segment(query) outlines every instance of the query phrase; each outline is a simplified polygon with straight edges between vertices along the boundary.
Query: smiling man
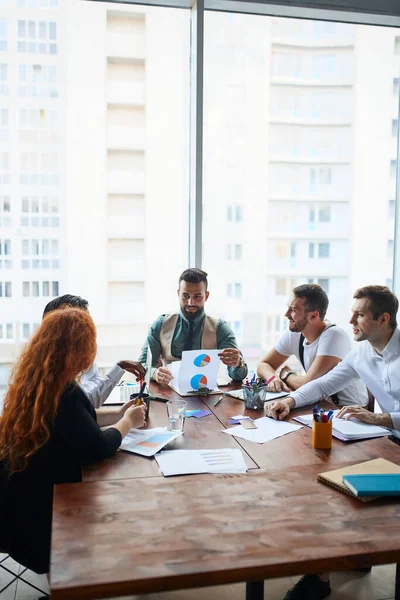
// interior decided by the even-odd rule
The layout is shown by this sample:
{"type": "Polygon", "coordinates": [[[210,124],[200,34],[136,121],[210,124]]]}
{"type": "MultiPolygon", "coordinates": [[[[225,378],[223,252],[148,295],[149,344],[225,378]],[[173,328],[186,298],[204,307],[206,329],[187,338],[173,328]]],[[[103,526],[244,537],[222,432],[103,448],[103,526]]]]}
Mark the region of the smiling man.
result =
{"type": "Polygon", "coordinates": [[[354,339],[361,343],[355,348],[333,369],[325,375],[305,385],[282,400],[271,402],[267,407],[267,415],[280,420],[285,418],[293,408],[314,403],[341,390],[346,386],[360,379],[367,386],[382,409],[382,413],[373,413],[360,406],[347,406],[341,409],[338,416],[346,418],[355,417],[364,423],[375,424],[391,429],[396,440],[400,438],[400,333],[397,323],[398,299],[387,287],[376,285],[361,287],[355,292],[350,323],[353,328],[354,339]]]}
{"type": "MultiPolygon", "coordinates": [[[[274,348],[269,351],[257,368],[258,375],[267,381],[269,390],[274,392],[296,390],[307,383],[324,375],[341,362],[351,349],[350,341],[344,330],[325,319],[329,301],[325,291],[317,284],[304,284],[293,289],[285,315],[288,320],[288,328],[281,336],[274,348]],[[304,368],[305,375],[299,375],[285,367],[277,374],[278,370],[287,360],[291,355],[295,355],[304,368]]],[[[342,406],[352,404],[363,406],[368,405],[368,399],[365,387],[359,382],[353,382],[331,398],[337,404],[342,406]]]]}
{"type": "Polygon", "coordinates": [[[204,306],[209,297],[207,273],[197,268],[184,270],[179,279],[179,287],[177,292],[180,304],[180,313],[161,315],[151,326],[139,359],[142,364],[146,364],[148,347],[152,354],[152,378],[161,384],[168,384],[173,378],[168,366],[171,362],[181,360],[182,352],[187,350],[208,349],[221,349],[220,359],[228,368],[229,376],[234,380],[240,381],[246,377],[248,371],[247,366],[237,345],[233,331],[225,321],[210,317],[205,314],[204,306]]]}

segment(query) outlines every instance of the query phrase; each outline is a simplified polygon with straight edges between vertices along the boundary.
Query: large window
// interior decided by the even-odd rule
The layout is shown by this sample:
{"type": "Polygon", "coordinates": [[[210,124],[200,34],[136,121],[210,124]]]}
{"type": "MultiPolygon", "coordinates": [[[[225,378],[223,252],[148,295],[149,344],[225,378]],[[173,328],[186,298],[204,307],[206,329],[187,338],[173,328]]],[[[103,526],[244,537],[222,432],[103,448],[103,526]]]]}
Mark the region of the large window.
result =
{"type": "Polygon", "coordinates": [[[213,12],[205,14],[204,180],[203,265],[210,273],[210,309],[230,322],[235,322],[241,346],[254,369],[261,354],[271,347],[285,328],[285,318],[277,319],[277,315],[284,315],[289,294],[294,286],[309,282],[320,284],[330,296],[329,318],[349,331],[348,319],[352,293],[358,286],[373,283],[386,284],[391,278],[393,264],[394,200],[397,169],[396,155],[398,84],[395,80],[400,58],[395,55],[397,30],[364,26],[213,12]],[[239,243],[244,260],[233,262],[231,249],[239,243]],[[232,206],[243,206],[239,220],[233,218],[232,206]],[[235,294],[232,281],[240,284],[241,294],[235,294]],[[393,64],[393,70],[382,71],[382,64],[393,64]],[[228,219],[223,219],[228,205],[228,219]]]}
{"type": "Polygon", "coordinates": [[[330,295],[329,319],[346,328],[352,293],[361,284],[392,282],[395,241],[399,72],[399,29],[220,12],[205,12],[203,90],[200,77],[189,80],[195,44],[189,10],[75,0],[11,0],[2,4],[0,23],[0,311],[7,316],[0,339],[0,389],[22,342],[32,334],[46,303],[58,294],[73,293],[87,298],[98,329],[98,367],[105,370],[120,358],[137,358],[148,327],[159,314],[177,310],[177,277],[188,264],[189,198],[191,205],[191,226],[202,208],[202,242],[194,235],[197,253],[209,277],[208,313],[230,322],[252,369],[285,328],[284,311],[291,288],[305,282],[319,283],[330,295]],[[196,124],[193,96],[204,93],[202,132],[196,124]],[[193,157],[199,149],[203,141],[203,170],[195,174],[193,157]]]}
{"type": "MultiPolygon", "coordinates": [[[[48,301],[64,293],[78,294],[87,299],[98,330],[98,353],[96,361],[101,371],[123,358],[137,359],[149,325],[159,314],[177,309],[176,291],[178,276],[187,265],[188,227],[189,65],[190,11],[68,0],[15,0],[6,4],[0,17],[0,52],[0,82],[0,92],[3,96],[0,111],[0,310],[3,320],[0,340],[0,397],[10,368],[21,344],[32,335],[48,301]]],[[[233,247],[231,256],[237,260],[240,250],[233,247]]]]}

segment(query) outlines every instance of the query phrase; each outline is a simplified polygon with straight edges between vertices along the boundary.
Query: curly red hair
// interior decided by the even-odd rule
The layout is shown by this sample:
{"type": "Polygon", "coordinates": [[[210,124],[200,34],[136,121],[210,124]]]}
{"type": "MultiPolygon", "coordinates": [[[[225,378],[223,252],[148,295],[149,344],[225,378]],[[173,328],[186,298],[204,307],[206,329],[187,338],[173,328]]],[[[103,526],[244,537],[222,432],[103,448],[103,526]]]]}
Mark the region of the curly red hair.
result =
{"type": "Polygon", "coordinates": [[[26,467],[30,459],[49,439],[50,427],[56,416],[60,397],[68,384],[75,381],[78,375],[85,370],[93,363],[96,353],[96,329],[90,314],[80,308],[64,307],[47,314],[13,368],[7,392],[5,397],[3,413],[0,417],[0,459],[5,460],[10,472],[22,471],[26,467]]]}

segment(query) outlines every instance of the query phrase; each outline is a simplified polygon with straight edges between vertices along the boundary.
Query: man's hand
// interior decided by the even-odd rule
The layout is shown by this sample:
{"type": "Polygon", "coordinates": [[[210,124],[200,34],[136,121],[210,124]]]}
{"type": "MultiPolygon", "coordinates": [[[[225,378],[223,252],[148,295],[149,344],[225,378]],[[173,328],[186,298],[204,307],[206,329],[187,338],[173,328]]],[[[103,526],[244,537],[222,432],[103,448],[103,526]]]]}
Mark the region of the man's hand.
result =
{"type": "Polygon", "coordinates": [[[266,416],[274,418],[276,420],[283,420],[288,415],[290,411],[295,405],[294,399],[289,396],[289,397],[280,400],[268,402],[265,404],[266,408],[266,416]]]}
{"type": "Polygon", "coordinates": [[[123,360],[117,363],[122,369],[123,369],[135,375],[137,381],[144,378],[146,371],[146,370],[141,363],[133,361],[125,360],[123,360]]]}
{"type": "Polygon", "coordinates": [[[218,354],[222,363],[226,365],[234,368],[239,366],[241,361],[241,355],[240,350],[233,348],[225,348],[222,352],[218,354]]]}
{"type": "Polygon", "coordinates": [[[393,423],[390,415],[386,413],[380,414],[373,413],[364,408],[360,406],[346,406],[341,409],[337,415],[337,418],[342,418],[347,420],[351,418],[355,418],[364,423],[376,425],[384,427],[393,428],[393,423]]]}
{"type": "Polygon", "coordinates": [[[288,387],[285,384],[280,378],[276,376],[267,386],[267,390],[271,392],[275,392],[290,391],[288,387]]]}
{"type": "Polygon", "coordinates": [[[173,376],[171,372],[165,367],[160,367],[155,370],[153,375],[153,379],[157,382],[164,385],[168,385],[169,383],[173,378],[173,376]]]}

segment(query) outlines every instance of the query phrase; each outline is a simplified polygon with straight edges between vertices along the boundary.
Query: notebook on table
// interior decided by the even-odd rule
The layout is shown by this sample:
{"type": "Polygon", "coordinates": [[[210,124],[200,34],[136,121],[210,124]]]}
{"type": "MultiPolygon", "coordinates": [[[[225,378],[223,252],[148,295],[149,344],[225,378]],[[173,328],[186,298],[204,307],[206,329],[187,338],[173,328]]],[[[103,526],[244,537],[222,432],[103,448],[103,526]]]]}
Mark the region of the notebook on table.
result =
{"type": "MultiPolygon", "coordinates": [[[[356,419],[351,419],[349,420],[336,418],[336,414],[340,411],[336,410],[332,421],[332,433],[333,437],[345,442],[387,436],[391,435],[392,432],[388,429],[380,426],[366,424],[356,419]]],[[[295,420],[312,428],[313,414],[294,417],[295,420]]]]}
{"type": "Polygon", "coordinates": [[[342,481],[356,497],[366,497],[373,496],[377,497],[392,496],[400,496],[400,473],[386,474],[378,473],[380,474],[365,474],[343,475],[342,481]]]}
{"type": "Polygon", "coordinates": [[[377,496],[356,496],[343,482],[343,477],[350,475],[364,475],[369,474],[373,475],[380,474],[400,474],[400,466],[385,459],[379,458],[349,466],[339,468],[339,469],[318,474],[317,480],[342,492],[353,497],[356,497],[365,502],[375,499],[377,496]]]}

